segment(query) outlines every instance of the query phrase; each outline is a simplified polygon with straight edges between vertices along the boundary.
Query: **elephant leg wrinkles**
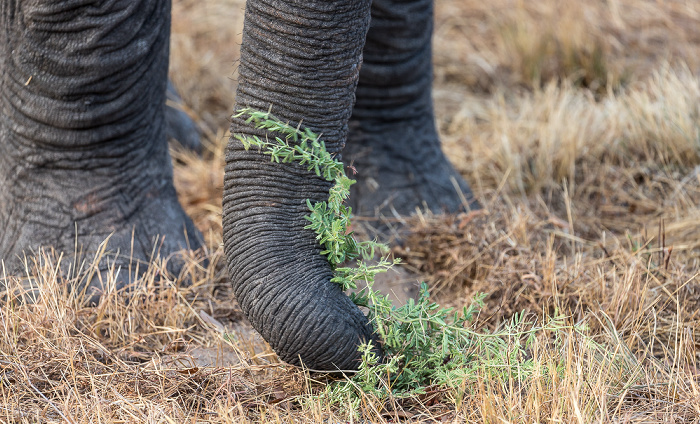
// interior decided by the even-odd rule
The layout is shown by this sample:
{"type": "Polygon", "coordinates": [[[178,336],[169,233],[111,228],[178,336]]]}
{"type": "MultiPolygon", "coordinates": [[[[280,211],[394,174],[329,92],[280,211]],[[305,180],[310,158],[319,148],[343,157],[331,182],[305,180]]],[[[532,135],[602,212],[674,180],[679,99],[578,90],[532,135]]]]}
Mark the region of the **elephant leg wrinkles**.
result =
{"type": "Polygon", "coordinates": [[[465,208],[478,208],[469,186],[453,168],[442,152],[435,122],[432,97],[432,71],[431,42],[433,26],[433,0],[374,0],[372,6],[372,19],[363,53],[364,59],[356,94],[357,98],[350,124],[350,134],[344,154],[345,162],[358,171],[354,177],[358,182],[351,189],[351,204],[356,214],[370,216],[389,213],[391,207],[402,215],[409,215],[425,205],[435,212],[456,212],[465,208]],[[463,204],[461,193],[469,204],[463,204]]]}
{"type": "MultiPolygon", "coordinates": [[[[74,0],[59,2],[31,0],[8,0],[0,5],[0,107],[0,224],[0,256],[11,273],[22,270],[22,254],[51,246],[71,257],[78,241],[78,250],[93,255],[105,238],[111,235],[107,248],[109,262],[122,267],[122,277],[137,262],[148,262],[155,245],[164,257],[185,248],[198,248],[199,237],[192,223],[178,203],[172,181],[172,171],[164,128],[164,107],[168,58],[170,3],[165,1],[131,1],[94,3],[74,0]]],[[[170,271],[178,273],[179,261],[170,262],[170,271]]]]}

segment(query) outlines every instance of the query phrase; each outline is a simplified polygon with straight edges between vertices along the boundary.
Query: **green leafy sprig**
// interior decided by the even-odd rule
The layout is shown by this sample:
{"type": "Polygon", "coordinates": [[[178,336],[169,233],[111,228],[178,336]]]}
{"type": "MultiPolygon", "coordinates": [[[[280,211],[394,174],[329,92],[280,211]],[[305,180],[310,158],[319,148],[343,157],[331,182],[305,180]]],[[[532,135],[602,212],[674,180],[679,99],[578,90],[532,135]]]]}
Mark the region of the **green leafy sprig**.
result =
{"type": "MultiPolygon", "coordinates": [[[[375,241],[357,241],[349,230],[351,213],[351,208],[345,204],[350,192],[350,186],[356,182],[346,176],[343,163],[334,158],[326,149],[325,144],[317,135],[307,128],[296,127],[283,122],[266,112],[244,108],[239,110],[235,117],[247,116],[246,122],[256,128],[266,130],[276,135],[273,141],[254,136],[235,133],[234,137],[241,142],[246,150],[256,146],[263,154],[269,155],[272,161],[278,163],[289,163],[296,162],[326,180],[334,183],[329,192],[328,200],[313,204],[307,198],[307,203],[310,213],[306,218],[310,223],[304,228],[313,230],[317,235],[317,239],[324,249],[321,253],[327,257],[335,274],[332,282],[339,284],[343,290],[356,289],[358,278],[349,268],[337,268],[343,263],[358,259],[372,260],[376,253],[386,254],[389,250],[387,246],[375,241]]],[[[384,270],[398,261],[384,262],[377,266],[373,267],[371,272],[381,272],[377,267],[384,270]]]]}
{"type": "Polygon", "coordinates": [[[394,307],[388,297],[372,288],[375,276],[399,263],[398,259],[390,260],[386,255],[376,264],[367,263],[378,253],[385,255],[390,251],[386,245],[373,241],[358,242],[350,231],[351,209],[345,204],[351,185],[356,182],[346,176],[343,164],[327,151],[324,142],[309,129],[290,125],[265,112],[243,108],[234,117],[244,117],[248,124],[274,134],[274,141],[244,134],[233,135],[246,149],[257,148],[277,163],[297,163],[334,184],[329,193],[328,201],[312,204],[307,200],[310,213],[306,218],[310,222],[305,228],[314,230],[334,273],[331,281],[340,285],[343,290],[357,289],[357,282],[365,282],[366,287],[350,296],[356,305],[368,308],[368,316],[381,340],[385,361],[381,364],[369,345],[360,346],[362,362],[357,373],[347,379],[328,386],[322,395],[332,402],[343,405],[356,405],[363,395],[372,395],[381,399],[411,396],[425,392],[430,387],[458,387],[481,371],[500,378],[522,378],[532,370],[532,359],[526,359],[525,351],[532,343],[536,334],[545,331],[558,331],[566,327],[561,318],[553,319],[541,326],[525,329],[523,314],[516,315],[510,323],[492,334],[474,332],[469,325],[484,303],[485,294],[477,294],[472,305],[456,311],[451,308],[442,308],[430,300],[427,284],[422,284],[418,300],[410,299],[404,306],[394,307]],[[344,262],[357,259],[355,267],[343,266],[344,262]]]}

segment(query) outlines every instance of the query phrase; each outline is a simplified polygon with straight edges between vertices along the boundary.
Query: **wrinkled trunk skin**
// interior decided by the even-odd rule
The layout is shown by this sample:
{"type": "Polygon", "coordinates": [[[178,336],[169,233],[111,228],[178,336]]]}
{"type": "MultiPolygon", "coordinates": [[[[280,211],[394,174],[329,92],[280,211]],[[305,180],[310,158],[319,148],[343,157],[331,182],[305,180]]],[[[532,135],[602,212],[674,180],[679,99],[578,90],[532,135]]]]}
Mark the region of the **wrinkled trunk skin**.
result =
{"type": "Polygon", "coordinates": [[[98,2],[82,0],[7,0],[0,3],[0,226],[0,255],[10,272],[22,270],[21,255],[45,246],[52,246],[72,256],[76,247],[86,253],[94,253],[107,236],[112,235],[107,249],[118,266],[123,265],[122,278],[132,261],[148,261],[156,245],[163,257],[186,247],[198,248],[197,232],[177,201],[172,181],[172,171],[164,129],[164,107],[168,60],[170,2],[157,0],[98,2]]]}
{"type": "Polygon", "coordinates": [[[370,216],[384,215],[392,216],[391,208],[402,215],[411,215],[417,206],[422,209],[426,206],[434,212],[455,212],[468,208],[479,207],[466,183],[443,155],[435,124],[432,96],[432,62],[433,0],[374,0],[372,6],[372,19],[364,50],[364,58],[356,95],[357,99],[350,123],[350,134],[344,156],[346,163],[352,163],[357,172],[357,184],[352,186],[350,201],[355,214],[370,216]],[[466,206],[455,187],[455,182],[466,199],[466,206]]]}
{"type": "MultiPolygon", "coordinates": [[[[330,283],[331,270],[312,231],[304,229],[308,222],[303,217],[309,213],[305,199],[315,202],[327,200],[330,184],[297,164],[271,164],[269,157],[253,150],[245,151],[239,142],[232,138],[227,149],[224,202],[224,239],[230,277],[239,303],[251,322],[284,361],[318,370],[351,370],[357,368],[359,357],[356,346],[372,339],[372,330],[366,318],[335,283],[330,283]]],[[[370,1],[322,0],[248,0],[246,8],[236,109],[246,106],[267,111],[271,104],[273,114],[284,120],[299,122],[322,135],[330,152],[339,153],[344,144],[360,66],[363,43],[369,23],[370,1]]],[[[236,118],[231,127],[232,133],[265,135],[236,118]]]]}

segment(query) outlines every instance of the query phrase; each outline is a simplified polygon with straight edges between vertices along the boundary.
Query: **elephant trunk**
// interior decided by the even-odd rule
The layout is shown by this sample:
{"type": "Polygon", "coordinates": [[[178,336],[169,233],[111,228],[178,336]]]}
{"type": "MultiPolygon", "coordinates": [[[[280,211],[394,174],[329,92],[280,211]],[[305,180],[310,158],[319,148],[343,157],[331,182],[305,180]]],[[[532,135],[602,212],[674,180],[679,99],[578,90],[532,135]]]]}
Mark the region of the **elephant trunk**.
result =
{"type": "MultiPolygon", "coordinates": [[[[330,184],[298,164],[278,164],[254,149],[247,151],[232,137],[227,150],[224,201],[224,239],[230,277],[241,308],[255,327],[285,362],[320,370],[357,369],[359,357],[357,345],[374,337],[367,319],[331,279],[332,271],[312,231],[304,228],[309,222],[303,217],[309,214],[306,199],[316,202],[327,200],[330,184]]],[[[364,40],[369,25],[370,1],[308,1],[248,0],[246,7],[236,106],[272,111],[276,116],[294,123],[300,122],[322,136],[330,153],[339,153],[344,145],[358,77],[364,40]]],[[[232,133],[267,136],[235,117],[231,129],[232,133]]]]}

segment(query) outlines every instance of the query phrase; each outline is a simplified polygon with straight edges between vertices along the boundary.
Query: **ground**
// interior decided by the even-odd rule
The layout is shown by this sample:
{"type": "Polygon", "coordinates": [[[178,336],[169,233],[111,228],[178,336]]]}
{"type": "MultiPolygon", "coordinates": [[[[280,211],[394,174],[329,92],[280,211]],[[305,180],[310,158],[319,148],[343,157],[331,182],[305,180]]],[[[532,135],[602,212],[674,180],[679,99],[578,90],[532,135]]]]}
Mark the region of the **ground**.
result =
{"type": "MultiPolygon", "coordinates": [[[[524,310],[528,325],[559,314],[568,324],[587,323],[586,337],[574,332],[538,336],[525,355],[534,369],[524,381],[491,379],[479,373],[457,390],[430,389],[422,398],[381,403],[365,398],[359,411],[347,411],[309,397],[325,387],[326,380],[280,363],[262,340],[248,327],[227,287],[221,243],[222,154],[236,85],[235,67],[242,26],[242,0],[174,0],[171,76],[209,145],[203,157],[173,149],[176,184],[181,201],[207,239],[208,266],[192,257],[183,277],[193,284],[157,284],[162,264],[155,263],[144,278],[147,283],[125,303],[123,294],[110,293],[97,308],[88,307],[56,275],[52,253],[47,251],[30,271],[43,294],[38,300],[6,301],[0,308],[0,421],[258,422],[398,422],[693,422],[700,414],[700,260],[700,3],[687,1],[619,0],[596,1],[436,0],[435,55],[435,100],[440,130],[448,156],[472,187],[484,206],[483,212],[450,216],[419,215],[399,224],[411,229],[393,252],[404,259],[405,272],[431,283],[434,300],[451,307],[469,303],[476,292],[490,293],[473,329],[489,332],[524,310]]],[[[9,285],[23,283],[3,276],[9,285]]]]}

